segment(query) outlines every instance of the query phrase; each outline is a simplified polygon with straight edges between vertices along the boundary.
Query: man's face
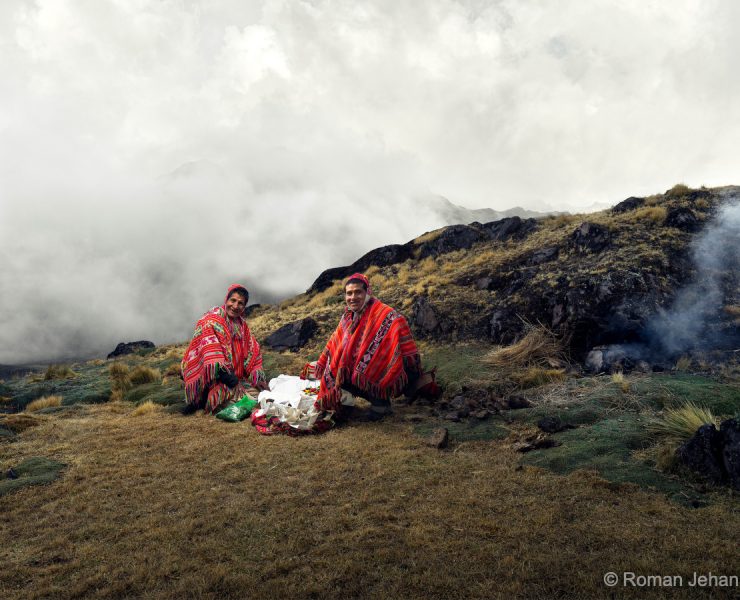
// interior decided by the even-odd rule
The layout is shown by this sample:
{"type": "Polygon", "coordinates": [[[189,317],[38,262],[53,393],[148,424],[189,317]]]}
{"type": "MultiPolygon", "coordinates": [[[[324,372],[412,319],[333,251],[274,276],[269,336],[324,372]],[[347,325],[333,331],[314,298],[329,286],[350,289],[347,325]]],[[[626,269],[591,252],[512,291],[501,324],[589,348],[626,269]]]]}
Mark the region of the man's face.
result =
{"type": "Polygon", "coordinates": [[[349,309],[356,312],[363,306],[367,295],[367,292],[361,283],[348,283],[345,288],[345,300],[349,309]]]}
{"type": "Polygon", "coordinates": [[[242,294],[234,293],[228,299],[225,305],[227,316],[231,318],[235,318],[241,316],[246,306],[246,299],[242,294]]]}

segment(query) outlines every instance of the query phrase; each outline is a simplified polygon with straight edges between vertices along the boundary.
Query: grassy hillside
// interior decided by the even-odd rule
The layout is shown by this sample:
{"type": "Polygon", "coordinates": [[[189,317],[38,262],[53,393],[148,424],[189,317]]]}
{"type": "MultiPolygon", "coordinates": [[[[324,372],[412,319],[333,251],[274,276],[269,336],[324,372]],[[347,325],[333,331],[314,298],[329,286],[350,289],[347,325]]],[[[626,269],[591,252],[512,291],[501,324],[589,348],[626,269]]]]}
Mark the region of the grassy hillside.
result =
{"type": "MultiPolygon", "coordinates": [[[[158,347],[114,360],[52,366],[42,372],[0,382],[0,443],[0,597],[7,598],[352,597],[473,598],[693,598],[711,592],[715,598],[734,598],[737,588],[609,588],[602,582],[605,572],[651,575],[738,574],[740,565],[734,541],[740,528],[737,493],[726,487],[712,485],[677,464],[673,450],[694,431],[669,435],[660,428],[693,401],[717,420],[740,414],[740,366],[736,360],[708,361],[698,355],[680,357],[667,372],[585,376],[563,339],[553,334],[553,346],[538,355],[524,326],[521,343],[506,349],[466,334],[464,325],[496,305],[510,304],[523,311],[547,291],[611,272],[649,273],[671,290],[686,273],[673,267],[686,254],[692,234],[663,224],[670,210],[685,206],[705,220],[715,211],[721,195],[677,187],[631,211],[588,215],[588,220],[609,229],[612,241],[608,252],[583,254],[569,242],[583,215],[546,218],[521,242],[479,242],[470,248],[371,269],[367,272],[379,298],[407,312],[421,294],[431,299],[440,317],[447,316],[461,327],[419,339],[425,365],[436,366],[445,397],[434,404],[396,402],[394,418],[375,424],[347,424],[318,437],[260,437],[247,421],[233,425],[201,414],[181,416],[183,386],[178,370],[185,344],[158,347]],[[499,298],[499,291],[469,284],[481,278],[506,278],[525,269],[532,287],[515,297],[499,298]],[[441,451],[426,444],[427,436],[440,427],[449,428],[450,446],[441,451]],[[526,261],[540,249],[558,247],[558,258],[535,268],[526,261]],[[538,425],[544,418],[558,420],[565,428],[547,435],[538,425]]],[[[297,373],[306,361],[316,358],[343,310],[340,280],[326,289],[256,310],[249,323],[260,341],[281,325],[311,316],[320,330],[300,352],[264,352],[267,374],[297,373]]],[[[413,242],[420,248],[445,232],[427,233],[413,242]]]]}

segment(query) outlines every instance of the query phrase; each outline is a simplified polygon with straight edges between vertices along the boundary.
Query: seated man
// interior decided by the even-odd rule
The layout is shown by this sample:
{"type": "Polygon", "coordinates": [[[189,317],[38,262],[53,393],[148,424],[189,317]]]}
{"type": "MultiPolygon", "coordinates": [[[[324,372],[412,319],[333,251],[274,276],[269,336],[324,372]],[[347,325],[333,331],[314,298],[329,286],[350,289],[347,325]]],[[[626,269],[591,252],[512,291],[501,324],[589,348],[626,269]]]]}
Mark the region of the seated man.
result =
{"type": "Polygon", "coordinates": [[[186,394],[186,415],[202,407],[208,413],[214,413],[240,398],[251,385],[261,390],[267,388],[259,344],[252,335],[243,315],[249,298],[248,290],[242,285],[234,284],[228,290],[223,304],[206,312],[197,323],[192,339],[186,351],[181,365],[186,394]]]}
{"type": "Polygon", "coordinates": [[[317,400],[317,406],[323,410],[340,411],[342,389],[368,400],[372,404],[368,420],[378,420],[391,413],[390,398],[413,388],[422,371],[419,353],[406,320],[400,313],[372,296],[368,279],[363,274],[355,273],[345,283],[345,299],[347,308],[316,364],[316,377],[322,381],[317,400]]]}

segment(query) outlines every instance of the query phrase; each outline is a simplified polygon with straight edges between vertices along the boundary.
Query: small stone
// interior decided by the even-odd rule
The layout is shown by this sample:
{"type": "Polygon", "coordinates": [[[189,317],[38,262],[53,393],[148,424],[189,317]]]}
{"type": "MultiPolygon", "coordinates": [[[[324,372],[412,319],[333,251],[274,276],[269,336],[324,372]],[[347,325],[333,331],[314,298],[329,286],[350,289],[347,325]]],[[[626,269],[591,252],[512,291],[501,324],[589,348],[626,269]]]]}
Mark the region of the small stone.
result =
{"type": "Polygon", "coordinates": [[[477,419],[482,420],[483,420],[487,419],[490,415],[489,411],[485,409],[481,410],[478,410],[471,415],[477,419]]]}
{"type": "Polygon", "coordinates": [[[447,413],[443,416],[443,419],[448,420],[455,422],[459,422],[461,419],[459,414],[456,410],[451,412],[447,413]]]}
{"type": "Polygon", "coordinates": [[[413,414],[405,415],[404,420],[406,421],[415,423],[420,422],[424,420],[424,415],[416,413],[413,414]]]}
{"type": "Polygon", "coordinates": [[[506,402],[509,409],[515,410],[516,409],[521,409],[528,408],[532,406],[531,402],[523,396],[517,394],[513,394],[508,397],[506,402]]]}
{"type": "Polygon", "coordinates": [[[427,445],[438,449],[442,449],[447,447],[449,440],[449,433],[447,428],[439,428],[434,430],[426,440],[427,445]]]}
{"type": "Polygon", "coordinates": [[[556,433],[563,430],[565,428],[562,422],[559,417],[555,416],[548,416],[539,420],[537,424],[539,428],[543,431],[547,433],[556,433]]]}

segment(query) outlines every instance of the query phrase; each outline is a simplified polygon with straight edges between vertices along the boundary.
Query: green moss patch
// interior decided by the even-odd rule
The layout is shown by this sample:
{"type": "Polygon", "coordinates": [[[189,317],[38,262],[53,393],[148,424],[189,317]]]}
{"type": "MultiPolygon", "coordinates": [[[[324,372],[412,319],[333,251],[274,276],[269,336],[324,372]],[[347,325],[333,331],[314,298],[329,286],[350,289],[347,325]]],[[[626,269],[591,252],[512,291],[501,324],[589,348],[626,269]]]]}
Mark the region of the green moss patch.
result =
{"type": "Polygon", "coordinates": [[[441,427],[447,427],[451,442],[480,441],[487,441],[504,439],[510,434],[510,430],[506,427],[504,422],[500,419],[489,418],[485,420],[478,420],[472,419],[459,422],[454,422],[437,419],[422,422],[414,427],[414,433],[419,436],[423,437],[427,437],[435,430],[441,427]]]}
{"type": "Polygon", "coordinates": [[[740,414],[740,383],[736,382],[723,383],[703,376],[680,373],[678,374],[662,374],[639,380],[634,384],[635,390],[649,402],[659,409],[679,406],[690,400],[700,406],[708,408],[716,415],[725,415],[730,416],[740,414]]]}
{"type": "Polygon", "coordinates": [[[41,457],[34,457],[25,460],[17,466],[12,467],[15,478],[7,478],[7,471],[3,472],[3,479],[0,479],[0,496],[31,485],[41,485],[50,483],[57,479],[60,475],[61,471],[66,465],[60,462],[54,460],[41,457]]]}
{"type": "Polygon", "coordinates": [[[689,503],[696,500],[699,495],[690,486],[661,473],[651,463],[633,458],[633,452],[644,448],[651,444],[651,439],[646,429],[646,420],[638,416],[625,414],[619,417],[608,419],[586,426],[562,432],[553,436],[562,444],[558,447],[533,451],[523,456],[522,463],[540,467],[562,474],[570,473],[578,469],[596,470],[604,479],[614,483],[633,483],[645,488],[662,492],[683,503],[689,503]]]}

